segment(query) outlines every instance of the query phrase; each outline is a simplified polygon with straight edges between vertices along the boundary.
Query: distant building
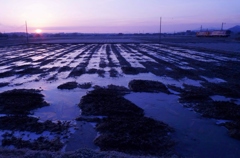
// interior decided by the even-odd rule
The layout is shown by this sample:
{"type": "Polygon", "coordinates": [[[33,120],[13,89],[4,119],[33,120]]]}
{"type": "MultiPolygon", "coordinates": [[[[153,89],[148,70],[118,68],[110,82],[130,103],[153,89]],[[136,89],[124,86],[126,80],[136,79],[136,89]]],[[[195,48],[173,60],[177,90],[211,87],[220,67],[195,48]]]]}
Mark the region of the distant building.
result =
{"type": "Polygon", "coordinates": [[[226,37],[230,36],[230,32],[228,31],[222,30],[218,30],[220,31],[200,31],[196,33],[196,36],[199,37],[226,37]]]}

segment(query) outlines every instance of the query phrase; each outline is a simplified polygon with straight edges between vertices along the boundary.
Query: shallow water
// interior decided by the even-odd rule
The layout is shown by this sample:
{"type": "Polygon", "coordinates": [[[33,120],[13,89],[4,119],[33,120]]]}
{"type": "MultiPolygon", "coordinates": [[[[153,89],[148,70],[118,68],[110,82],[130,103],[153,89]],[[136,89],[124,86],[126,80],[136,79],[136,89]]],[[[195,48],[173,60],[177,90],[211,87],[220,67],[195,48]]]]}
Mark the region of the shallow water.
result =
{"type": "Polygon", "coordinates": [[[77,126],[76,126],[78,129],[70,138],[68,143],[66,144],[65,151],[74,151],[81,148],[89,148],[95,150],[99,150],[99,147],[94,144],[93,141],[97,136],[97,132],[95,130],[93,125],[89,123],[83,122],[77,122],[77,126]]]}
{"type": "MultiPolygon", "coordinates": [[[[184,88],[183,84],[186,84],[200,87],[202,82],[205,80],[211,83],[218,83],[227,82],[226,78],[223,79],[218,76],[211,78],[207,76],[199,74],[199,78],[204,80],[194,80],[189,77],[178,78],[178,80],[166,75],[157,76],[152,73],[141,73],[137,75],[127,75],[122,72],[121,67],[121,63],[111,49],[109,57],[115,66],[111,67],[106,67],[102,70],[106,71],[103,78],[96,74],[85,74],[78,76],[68,78],[71,70],[59,73],[58,69],[64,66],[68,67],[72,70],[82,63],[89,62],[84,68],[87,70],[92,68],[103,69],[98,66],[102,58],[107,64],[109,63],[106,51],[107,44],[102,45],[98,51],[92,53],[92,49],[88,50],[88,48],[97,46],[93,44],[85,45],[55,45],[43,45],[36,47],[33,51],[26,48],[18,46],[14,47],[24,58],[24,62],[14,50],[8,50],[4,48],[0,48],[0,54],[2,58],[0,69],[1,73],[11,69],[10,64],[17,67],[17,65],[30,64],[35,68],[51,68],[55,66],[58,68],[45,74],[26,74],[22,76],[14,74],[11,76],[1,77],[0,82],[10,82],[9,86],[0,87],[0,92],[16,88],[41,89],[46,101],[50,104],[49,106],[34,110],[34,115],[40,118],[40,120],[73,120],[81,114],[80,108],[76,105],[78,105],[82,96],[87,95],[85,94],[93,88],[87,90],[78,88],[71,90],[61,90],[57,89],[58,85],[71,81],[75,81],[79,83],[91,82],[93,86],[97,85],[102,86],[106,86],[111,84],[128,87],[128,83],[134,79],[139,79],[159,81],[166,85],[174,85],[178,87],[184,88]],[[118,77],[111,77],[108,71],[113,68],[118,71],[118,77]],[[58,59],[44,65],[45,60],[58,58],[58,59]],[[57,80],[47,81],[50,77],[56,76],[57,80]],[[29,56],[33,62],[26,62],[29,56]],[[88,61],[87,57],[91,55],[93,53],[92,58],[88,61]]],[[[178,96],[159,93],[132,93],[125,96],[128,99],[145,110],[145,115],[164,122],[175,128],[176,132],[172,134],[173,139],[177,142],[175,149],[177,152],[186,157],[235,157],[240,155],[240,142],[229,137],[225,128],[215,125],[217,120],[203,118],[198,114],[183,107],[178,102],[178,96]]],[[[208,71],[207,67],[203,67],[194,65],[194,61],[201,61],[204,63],[216,63],[220,65],[220,61],[238,61],[225,56],[202,52],[188,50],[175,47],[164,48],[163,45],[139,44],[141,45],[129,44],[123,46],[119,45],[114,45],[125,59],[128,62],[134,67],[143,67],[142,63],[150,61],[159,66],[164,66],[163,70],[173,71],[171,73],[178,73],[176,68],[180,68],[190,70],[196,70],[208,71]]],[[[80,130],[76,132],[70,140],[66,150],[73,150],[83,146],[89,148],[96,149],[92,141],[97,136],[93,126],[82,122],[77,125],[80,130]],[[78,140],[79,144],[74,140],[78,140]]],[[[212,100],[233,101],[240,104],[240,99],[227,98],[223,96],[211,96],[212,100]]],[[[171,91],[175,94],[178,93],[171,91]]]]}
{"type": "Polygon", "coordinates": [[[87,93],[86,92],[80,89],[76,89],[78,90],[72,90],[70,94],[68,91],[70,90],[59,90],[47,91],[43,91],[43,94],[46,96],[45,99],[49,104],[50,102],[50,106],[47,106],[40,109],[37,109],[34,113],[34,115],[38,116],[42,120],[74,120],[79,116],[80,112],[80,108],[77,106],[80,101],[80,98],[87,93]]]}
{"type": "Polygon", "coordinates": [[[216,120],[203,118],[198,114],[188,110],[188,109],[182,107],[182,105],[177,101],[178,97],[174,95],[169,95],[161,93],[132,93],[125,96],[125,98],[137,105],[145,111],[145,115],[152,118],[166,123],[175,129],[175,131],[172,135],[172,137],[176,142],[175,151],[182,156],[187,157],[194,157],[198,158],[209,157],[238,157],[240,154],[240,145],[239,141],[232,138],[228,136],[227,131],[225,127],[218,126],[215,124],[216,120]]]}

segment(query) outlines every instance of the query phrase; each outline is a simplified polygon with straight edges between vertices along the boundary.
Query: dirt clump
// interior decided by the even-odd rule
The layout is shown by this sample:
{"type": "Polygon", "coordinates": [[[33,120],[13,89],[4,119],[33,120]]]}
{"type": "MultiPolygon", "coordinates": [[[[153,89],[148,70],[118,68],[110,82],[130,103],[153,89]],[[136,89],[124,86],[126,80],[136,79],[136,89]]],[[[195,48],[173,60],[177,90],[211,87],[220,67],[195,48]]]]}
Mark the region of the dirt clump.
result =
{"type": "Polygon", "coordinates": [[[122,66],[121,69],[125,75],[126,74],[136,75],[140,73],[144,73],[149,72],[144,68],[135,67],[127,66],[122,66]]]}
{"type": "Polygon", "coordinates": [[[104,78],[105,76],[104,77],[105,71],[103,69],[99,69],[98,68],[97,73],[99,76],[104,78]]]}
{"type": "Polygon", "coordinates": [[[162,83],[157,81],[147,80],[133,80],[131,81],[130,81],[128,85],[129,89],[135,92],[161,92],[165,93],[170,94],[170,92],[166,86],[162,83]]]}
{"type": "MultiPolygon", "coordinates": [[[[173,129],[163,122],[154,120],[150,118],[145,117],[143,110],[131,102],[126,99],[122,96],[130,92],[127,88],[113,85],[109,85],[108,87],[103,87],[95,86],[95,90],[88,92],[88,95],[83,96],[79,104],[83,115],[106,116],[99,120],[98,118],[97,122],[96,129],[101,134],[93,142],[100,147],[104,151],[117,151],[124,152],[132,154],[141,155],[155,155],[159,156],[164,154],[170,150],[174,143],[170,138],[169,133],[173,132],[173,129]]],[[[88,120],[93,122],[93,119],[88,120]]]]}
{"type": "Polygon", "coordinates": [[[43,137],[40,137],[32,142],[27,140],[23,140],[22,138],[18,138],[13,136],[13,137],[3,139],[2,142],[2,146],[7,146],[12,145],[18,149],[23,148],[27,148],[33,150],[41,150],[56,151],[60,150],[63,146],[63,143],[58,139],[49,140],[43,137]]]}
{"type": "Polygon", "coordinates": [[[1,72],[0,74],[0,78],[10,77],[11,76],[15,74],[15,71],[13,70],[8,70],[10,71],[1,72]]]}
{"type": "Polygon", "coordinates": [[[92,83],[91,82],[88,82],[80,84],[79,83],[78,87],[84,89],[88,89],[92,87],[92,83]]]}
{"type": "Polygon", "coordinates": [[[128,74],[133,74],[134,75],[139,74],[139,73],[136,68],[131,67],[129,66],[130,67],[125,66],[123,67],[121,67],[121,68],[123,72],[123,73],[128,74]]]}
{"type": "Polygon", "coordinates": [[[234,83],[226,83],[228,82],[220,83],[211,83],[205,82],[204,81],[203,86],[206,88],[210,91],[215,95],[220,95],[228,97],[236,98],[240,98],[240,84],[236,83],[232,84],[234,83]]]}
{"type": "Polygon", "coordinates": [[[82,97],[81,102],[80,100],[79,106],[82,110],[82,114],[85,115],[99,115],[103,116],[116,115],[121,115],[124,113],[130,115],[134,115],[138,114],[139,115],[143,115],[143,110],[139,108],[129,101],[125,99],[122,97],[120,92],[113,89],[95,87],[95,90],[88,92],[88,94],[82,97]]]}
{"type": "Polygon", "coordinates": [[[203,94],[199,93],[192,93],[188,92],[186,93],[182,93],[181,95],[180,102],[201,102],[203,101],[210,100],[210,97],[208,95],[201,93],[203,94]]]}
{"type": "Polygon", "coordinates": [[[1,82],[0,85],[0,87],[4,87],[9,85],[9,83],[7,82],[1,82]]]}
{"type": "Polygon", "coordinates": [[[62,84],[57,87],[59,89],[68,89],[68,90],[77,88],[78,87],[78,83],[74,81],[73,82],[69,82],[62,84]]]}
{"type": "Polygon", "coordinates": [[[167,151],[174,145],[174,143],[167,134],[174,131],[166,124],[162,122],[153,120],[153,119],[145,117],[123,117],[110,117],[102,120],[101,122],[97,124],[96,129],[102,134],[94,140],[94,143],[99,146],[100,146],[101,150],[106,151],[110,151],[112,150],[124,152],[132,154],[143,155],[149,154],[152,155],[161,155],[167,151]]]}
{"type": "Polygon", "coordinates": [[[110,75],[110,77],[118,77],[119,75],[119,74],[117,70],[113,68],[112,67],[109,71],[110,75]]]}
{"type": "Polygon", "coordinates": [[[92,87],[92,83],[90,82],[82,83],[80,84],[74,81],[70,82],[67,82],[58,86],[57,88],[62,90],[65,89],[71,90],[72,89],[79,88],[84,89],[88,89],[92,87]]]}
{"type": "Polygon", "coordinates": [[[195,111],[199,112],[205,117],[214,118],[219,119],[232,120],[236,119],[240,117],[240,106],[234,103],[226,101],[214,101],[212,102],[204,103],[200,103],[194,106],[195,111]]]}
{"type": "Polygon", "coordinates": [[[232,138],[234,138],[240,140],[240,118],[237,119],[231,122],[227,122],[223,125],[229,130],[228,133],[232,138]]]}
{"type": "Polygon", "coordinates": [[[85,67],[75,67],[70,73],[68,77],[77,77],[82,75],[86,73],[86,71],[85,67]]]}
{"type": "Polygon", "coordinates": [[[39,74],[43,73],[43,70],[38,68],[39,67],[29,67],[25,69],[17,72],[17,74],[21,75],[32,74],[39,74]]]}
{"type": "Polygon", "coordinates": [[[31,110],[45,106],[50,105],[42,98],[44,97],[40,92],[40,90],[30,89],[15,89],[11,90],[0,93],[0,112],[8,114],[21,115],[25,114],[29,114],[31,110]]]}
{"type": "Polygon", "coordinates": [[[183,104],[185,108],[186,107],[191,108],[195,106],[196,104],[201,103],[208,103],[214,101],[209,97],[214,94],[213,93],[207,89],[203,87],[194,86],[185,84],[183,84],[184,88],[180,88],[172,87],[171,88],[175,89],[176,92],[177,90],[180,94],[179,93],[180,99],[179,97],[179,102],[183,104]]]}
{"type": "Polygon", "coordinates": [[[16,116],[3,116],[5,117],[0,117],[0,129],[3,130],[13,130],[26,131],[38,133],[41,133],[45,131],[54,132],[60,132],[68,129],[70,126],[69,122],[61,122],[53,123],[53,122],[48,120],[44,122],[39,122],[39,119],[37,118],[25,116],[20,116],[22,117],[16,116]]]}
{"type": "Polygon", "coordinates": [[[98,69],[92,68],[90,69],[85,73],[89,74],[93,74],[97,73],[98,69]]]}
{"type": "Polygon", "coordinates": [[[68,71],[72,70],[72,68],[68,66],[64,66],[60,68],[59,69],[58,71],[59,73],[68,71]]]}

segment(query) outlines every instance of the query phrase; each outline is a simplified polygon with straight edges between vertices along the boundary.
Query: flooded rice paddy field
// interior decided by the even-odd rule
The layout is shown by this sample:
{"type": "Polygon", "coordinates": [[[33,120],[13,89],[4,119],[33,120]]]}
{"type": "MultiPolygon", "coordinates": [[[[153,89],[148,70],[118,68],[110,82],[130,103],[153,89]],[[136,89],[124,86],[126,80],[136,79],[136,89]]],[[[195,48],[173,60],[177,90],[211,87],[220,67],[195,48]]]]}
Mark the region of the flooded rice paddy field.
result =
{"type": "MultiPolygon", "coordinates": [[[[200,51],[159,44],[30,44],[4,47],[0,47],[0,101],[3,105],[4,92],[16,89],[37,89],[43,96],[48,105],[30,111],[27,116],[12,116],[12,113],[2,107],[0,109],[2,120],[13,122],[12,119],[19,119],[22,124],[30,120],[39,125],[26,130],[13,127],[5,128],[1,126],[0,145],[5,148],[29,148],[34,150],[47,150],[50,143],[54,144],[50,151],[72,151],[82,148],[89,148],[95,150],[112,150],[136,154],[147,154],[156,155],[167,154],[162,151],[158,154],[157,149],[149,149],[132,145],[127,148],[120,146],[110,147],[106,145],[115,142],[127,141],[119,138],[119,141],[104,138],[113,135],[105,133],[111,132],[120,137],[125,137],[120,133],[115,133],[105,128],[115,123],[120,123],[110,114],[102,111],[98,113],[86,113],[83,108],[83,98],[95,93],[100,86],[108,90],[110,85],[127,89],[128,93],[112,95],[104,92],[99,92],[100,96],[104,94],[113,98],[118,98],[124,105],[135,106],[143,110],[144,116],[129,119],[124,112],[119,117],[126,121],[133,120],[142,126],[133,126],[136,138],[145,130],[148,135],[147,144],[159,143],[151,139],[157,139],[151,135],[158,135],[150,132],[152,128],[159,129],[159,123],[152,123],[151,129],[144,129],[149,118],[161,122],[161,127],[166,125],[163,131],[168,131],[167,135],[159,136],[164,143],[161,147],[166,151],[170,150],[177,155],[188,157],[238,157],[240,153],[240,106],[240,54],[226,52],[200,51]],[[57,87],[65,83],[71,83],[67,89],[57,87]],[[41,127],[42,132],[34,131],[41,127]],[[137,80],[135,87],[132,82],[137,80]],[[165,143],[166,139],[172,143],[165,143]],[[111,120],[105,119],[108,116],[111,120]],[[140,152],[146,149],[147,152],[140,152]],[[32,144],[36,145],[31,148],[32,144]]],[[[99,100],[107,105],[113,102],[99,100]]],[[[97,94],[90,99],[99,99],[97,94]]],[[[126,133],[125,128],[121,127],[122,131],[126,133]]],[[[95,106],[96,102],[89,102],[95,106]]],[[[124,122],[128,126],[133,124],[124,122]]],[[[114,127],[118,131],[120,127],[114,127]]],[[[133,140],[137,142],[142,140],[133,140]]]]}

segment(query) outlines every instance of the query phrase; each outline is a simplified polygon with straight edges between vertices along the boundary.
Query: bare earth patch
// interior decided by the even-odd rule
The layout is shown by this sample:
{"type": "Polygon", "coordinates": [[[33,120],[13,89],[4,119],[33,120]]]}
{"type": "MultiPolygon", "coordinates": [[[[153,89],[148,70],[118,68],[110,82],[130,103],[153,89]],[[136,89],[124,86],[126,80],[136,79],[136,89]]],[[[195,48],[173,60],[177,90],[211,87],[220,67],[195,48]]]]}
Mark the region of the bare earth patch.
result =
{"type": "Polygon", "coordinates": [[[12,90],[11,90],[0,93],[0,112],[4,113],[11,114],[19,115],[26,114],[30,113],[31,110],[45,106],[50,105],[44,101],[43,97],[44,97],[40,92],[39,90],[31,89],[14,89],[12,90]]]}
{"type": "Polygon", "coordinates": [[[170,150],[174,143],[170,138],[168,134],[174,130],[166,124],[162,122],[151,119],[144,116],[143,110],[124,98],[123,99],[124,92],[120,89],[126,89],[112,85],[110,88],[103,88],[99,87],[95,90],[91,91],[85,96],[83,96],[79,105],[82,111],[82,115],[88,115],[107,116],[101,120],[102,121],[97,120],[96,130],[101,134],[93,142],[100,147],[104,151],[119,151],[139,155],[162,155],[166,154],[170,150]]]}
{"type": "Polygon", "coordinates": [[[131,90],[135,92],[163,92],[169,94],[170,94],[170,93],[167,87],[162,83],[157,81],[143,80],[134,80],[130,81],[128,85],[130,89],[131,90]]]}

